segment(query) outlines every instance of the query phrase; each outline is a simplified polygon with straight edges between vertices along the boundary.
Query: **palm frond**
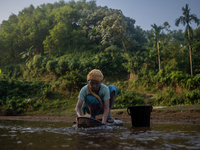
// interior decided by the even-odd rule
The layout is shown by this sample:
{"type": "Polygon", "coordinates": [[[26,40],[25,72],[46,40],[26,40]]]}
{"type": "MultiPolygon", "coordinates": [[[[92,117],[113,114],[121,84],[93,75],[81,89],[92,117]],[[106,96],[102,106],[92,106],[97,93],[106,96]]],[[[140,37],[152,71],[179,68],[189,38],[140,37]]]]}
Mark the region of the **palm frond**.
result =
{"type": "Polygon", "coordinates": [[[179,26],[180,22],[181,23],[185,26],[186,22],[185,20],[186,20],[184,16],[180,16],[179,18],[175,20],[175,25],[178,26],[179,26]]]}
{"type": "Polygon", "coordinates": [[[199,20],[195,14],[191,14],[190,17],[190,21],[193,21],[198,24],[196,25],[198,26],[200,22],[200,18],[199,20]]]}
{"type": "Polygon", "coordinates": [[[180,18],[179,18],[175,20],[175,25],[178,26],[179,26],[180,20],[180,18]]]}

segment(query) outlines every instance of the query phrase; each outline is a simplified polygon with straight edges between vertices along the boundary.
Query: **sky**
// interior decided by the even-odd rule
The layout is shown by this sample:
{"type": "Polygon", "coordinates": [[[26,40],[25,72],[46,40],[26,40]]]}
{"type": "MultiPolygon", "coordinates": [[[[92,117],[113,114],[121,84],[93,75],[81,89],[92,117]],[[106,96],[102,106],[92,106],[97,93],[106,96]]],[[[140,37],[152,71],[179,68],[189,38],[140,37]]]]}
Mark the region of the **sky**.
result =
{"type": "MultiPolygon", "coordinates": [[[[195,14],[200,20],[200,0],[96,0],[97,7],[98,6],[108,6],[108,8],[116,9],[120,9],[126,17],[130,17],[136,21],[135,25],[139,26],[144,30],[151,30],[151,25],[155,24],[159,26],[164,24],[163,23],[167,21],[170,25],[170,30],[178,30],[180,29],[185,30],[185,27],[183,25],[175,26],[175,20],[181,16],[183,15],[182,8],[183,6],[184,8],[186,4],[189,4],[190,12],[191,14],[195,14]]],[[[12,13],[18,15],[19,11],[22,11],[25,7],[29,7],[32,3],[35,7],[42,5],[40,4],[59,2],[59,0],[0,0],[0,22],[1,24],[3,20],[8,20],[9,17],[12,13]]],[[[193,21],[191,25],[193,29],[199,28],[198,27],[193,21]]],[[[63,1],[67,2],[70,0],[65,0],[63,1]]],[[[90,0],[86,0],[87,2],[90,0]]]]}

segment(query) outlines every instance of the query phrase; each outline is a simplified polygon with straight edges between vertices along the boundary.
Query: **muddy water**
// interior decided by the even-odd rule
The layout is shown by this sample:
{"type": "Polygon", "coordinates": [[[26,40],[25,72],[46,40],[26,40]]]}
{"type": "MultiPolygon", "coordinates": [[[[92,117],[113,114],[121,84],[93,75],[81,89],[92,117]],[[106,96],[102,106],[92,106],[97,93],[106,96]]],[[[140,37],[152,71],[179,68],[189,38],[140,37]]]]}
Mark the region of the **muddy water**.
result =
{"type": "Polygon", "coordinates": [[[113,127],[105,126],[100,128],[82,129],[78,129],[72,125],[74,123],[58,122],[44,122],[22,121],[0,121],[0,150],[21,150],[26,149],[30,150],[34,149],[43,149],[47,150],[56,149],[58,150],[63,149],[73,150],[80,149],[91,149],[89,150],[98,149],[104,150],[109,149],[119,150],[140,149],[183,149],[200,149],[200,125],[188,125],[166,124],[151,124],[151,128],[135,128],[131,127],[131,124],[124,124],[124,126],[117,127],[113,127]]]}

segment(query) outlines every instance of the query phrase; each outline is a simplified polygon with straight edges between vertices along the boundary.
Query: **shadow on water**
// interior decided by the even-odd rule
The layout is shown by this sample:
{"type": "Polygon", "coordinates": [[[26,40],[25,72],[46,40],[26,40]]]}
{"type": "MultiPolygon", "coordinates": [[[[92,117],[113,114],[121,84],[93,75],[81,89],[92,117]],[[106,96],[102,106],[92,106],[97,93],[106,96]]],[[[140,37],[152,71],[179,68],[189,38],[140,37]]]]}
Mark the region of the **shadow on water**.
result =
{"type": "Polygon", "coordinates": [[[37,149],[92,149],[113,149],[117,150],[126,149],[199,149],[200,145],[200,125],[161,124],[152,124],[150,128],[137,128],[131,127],[131,124],[124,124],[124,126],[107,126],[92,128],[76,128],[73,123],[59,122],[45,122],[23,121],[0,121],[0,150],[15,149],[30,149],[28,150],[37,149]]]}

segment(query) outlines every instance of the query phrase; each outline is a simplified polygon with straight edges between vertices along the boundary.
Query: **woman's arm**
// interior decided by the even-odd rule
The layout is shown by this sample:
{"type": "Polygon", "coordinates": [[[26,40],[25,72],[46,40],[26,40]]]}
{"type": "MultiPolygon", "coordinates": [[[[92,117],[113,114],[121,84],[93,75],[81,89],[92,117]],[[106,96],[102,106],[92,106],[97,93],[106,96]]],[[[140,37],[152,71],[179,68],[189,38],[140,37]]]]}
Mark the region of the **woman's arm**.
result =
{"type": "Polygon", "coordinates": [[[106,123],[109,112],[109,100],[105,100],[107,101],[104,101],[104,111],[102,121],[105,125],[106,123]]]}
{"type": "Polygon", "coordinates": [[[81,107],[83,103],[84,102],[80,99],[79,98],[75,109],[75,110],[78,117],[81,117],[81,107]]]}
{"type": "MultiPolygon", "coordinates": [[[[115,92],[114,90],[111,94],[110,103],[109,107],[111,110],[115,97],[115,92]]],[[[110,114],[110,109],[109,112],[110,114]]]]}

